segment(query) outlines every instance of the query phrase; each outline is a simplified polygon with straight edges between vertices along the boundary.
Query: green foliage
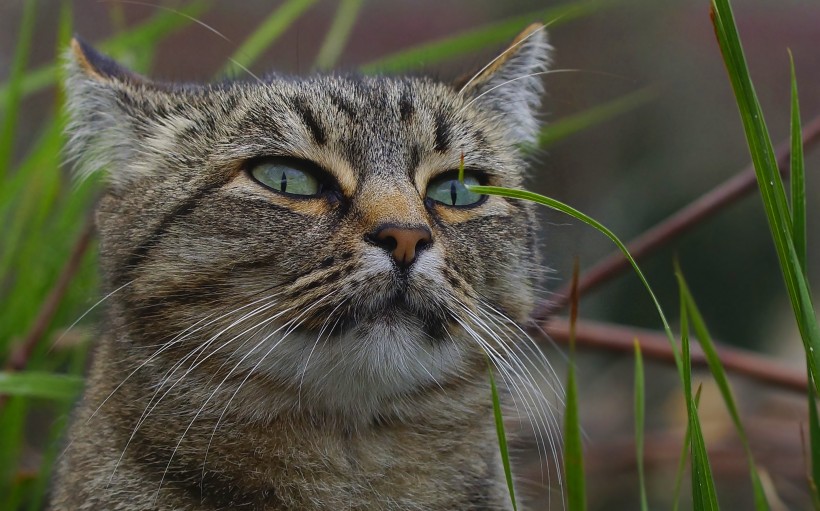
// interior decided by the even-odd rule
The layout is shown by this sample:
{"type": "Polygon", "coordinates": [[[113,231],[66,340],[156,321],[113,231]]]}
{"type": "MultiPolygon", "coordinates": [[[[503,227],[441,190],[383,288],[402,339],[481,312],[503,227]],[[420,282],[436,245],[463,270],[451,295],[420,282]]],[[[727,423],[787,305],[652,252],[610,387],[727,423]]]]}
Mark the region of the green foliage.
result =
{"type": "Polygon", "coordinates": [[[690,346],[689,339],[689,323],[683,299],[681,298],[680,320],[681,324],[681,338],[683,366],[682,375],[688,420],[690,447],[692,496],[695,511],[715,511],[719,509],[714,481],[698,414],[698,408],[694,401],[692,394],[690,346]]]}
{"type": "Polygon", "coordinates": [[[820,389],[820,328],[815,314],[807,279],[802,269],[801,260],[796,247],[793,223],[783,183],[777,165],[772,144],[755,90],[750,77],[730,5],[728,0],[712,0],[712,17],[716,33],[735,95],[750,151],[771,233],[799,330],[802,337],[815,390],[820,389]]]}
{"type": "Polygon", "coordinates": [[[288,0],[270,14],[233,54],[223,71],[225,74],[239,70],[245,70],[255,62],[267,48],[281,36],[293,23],[297,19],[310,7],[315,4],[316,0],[288,0]]]}
{"type": "Polygon", "coordinates": [[[44,372],[0,372],[0,394],[11,396],[20,396],[46,399],[70,401],[76,399],[83,386],[83,380],[82,376],[44,372]]]}
{"type": "Polygon", "coordinates": [[[653,88],[643,88],[615,99],[609,102],[595,106],[571,116],[548,123],[543,127],[539,135],[538,142],[539,146],[543,148],[551,145],[572,135],[603,123],[615,117],[632,111],[654,100],[658,96],[653,88]]]}
{"type": "Polygon", "coordinates": [[[573,272],[571,299],[568,371],[566,389],[564,421],[564,468],[566,475],[567,501],[567,507],[569,511],[583,511],[587,510],[582,437],[579,411],[575,361],[575,333],[578,315],[579,299],[577,290],[578,276],[578,263],[576,259],[573,272]]]}
{"type": "Polygon", "coordinates": [[[488,373],[491,386],[491,390],[493,409],[499,447],[501,457],[508,491],[513,509],[517,511],[517,502],[515,496],[514,485],[505,430],[503,414],[501,408],[501,402],[493,374],[492,363],[488,360],[488,373]]]}
{"type": "Polygon", "coordinates": [[[422,65],[429,65],[471,53],[480,49],[507,43],[534,20],[543,20],[548,26],[553,27],[593,13],[616,2],[597,0],[589,0],[582,2],[573,2],[555,7],[537,11],[505,20],[436,41],[419,45],[379,59],[363,66],[362,71],[369,73],[383,72],[392,73],[415,69],[422,65]]]}
{"type": "Polygon", "coordinates": [[[680,289],[681,305],[689,319],[706,357],[709,368],[714,379],[717,384],[747,456],[754,493],[756,510],[761,511],[770,509],[760,480],[747,435],[742,423],[725,371],[718,355],[716,348],[700,311],[697,306],[679,267],[676,265],[676,275],[680,289]]]}
{"type": "Polygon", "coordinates": [[[638,473],[641,511],[648,511],[648,506],[646,490],[644,464],[644,438],[645,416],[645,381],[643,365],[643,360],[641,352],[640,344],[636,338],[634,344],[635,368],[635,387],[634,399],[635,433],[636,455],[638,473]]]}
{"type": "Polygon", "coordinates": [[[343,50],[363,4],[365,0],[340,0],[337,13],[321,47],[316,58],[314,68],[322,70],[327,70],[333,67],[336,63],[343,50]]]}
{"type": "Polygon", "coordinates": [[[29,54],[34,31],[35,0],[27,0],[24,4],[23,18],[20,25],[20,33],[13,62],[11,66],[9,80],[7,88],[8,92],[5,98],[5,115],[0,132],[0,178],[4,176],[9,166],[14,140],[15,130],[20,104],[23,74],[29,54]]]}

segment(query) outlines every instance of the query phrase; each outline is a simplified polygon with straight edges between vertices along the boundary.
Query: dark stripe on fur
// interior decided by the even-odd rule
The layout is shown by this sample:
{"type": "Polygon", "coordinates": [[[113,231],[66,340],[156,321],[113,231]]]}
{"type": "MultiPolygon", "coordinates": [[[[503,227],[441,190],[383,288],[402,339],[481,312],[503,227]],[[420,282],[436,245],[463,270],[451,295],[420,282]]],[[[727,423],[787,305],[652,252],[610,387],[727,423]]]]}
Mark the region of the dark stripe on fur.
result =
{"type": "Polygon", "coordinates": [[[415,112],[415,107],[414,107],[412,94],[408,86],[403,91],[401,96],[399,99],[399,108],[400,118],[402,122],[409,122],[412,118],[415,112]]]}
{"type": "Polygon", "coordinates": [[[442,113],[438,113],[435,118],[435,140],[434,149],[437,151],[442,153],[447,151],[450,146],[450,126],[448,125],[446,117],[442,113]]]}
{"type": "Polygon", "coordinates": [[[356,115],[356,108],[348,99],[344,97],[336,91],[330,91],[328,95],[332,104],[341,112],[347,115],[351,119],[355,119],[356,115]]]}
{"type": "Polygon", "coordinates": [[[315,142],[319,145],[325,145],[327,139],[327,135],[307,103],[303,98],[296,97],[291,99],[291,103],[295,111],[298,113],[305,125],[309,130],[315,142]]]}

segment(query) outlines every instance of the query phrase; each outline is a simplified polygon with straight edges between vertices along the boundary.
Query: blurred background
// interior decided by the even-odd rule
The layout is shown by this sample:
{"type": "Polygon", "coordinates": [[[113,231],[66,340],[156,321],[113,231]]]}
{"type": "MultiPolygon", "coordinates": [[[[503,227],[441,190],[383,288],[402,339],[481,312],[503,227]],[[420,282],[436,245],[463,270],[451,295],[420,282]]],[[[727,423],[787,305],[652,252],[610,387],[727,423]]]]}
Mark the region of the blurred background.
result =
{"type": "MultiPolygon", "coordinates": [[[[707,0],[597,2],[586,14],[559,21],[549,34],[555,50],[554,68],[568,71],[546,76],[545,121],[556,124],[604,104],[618,113],[578,132],[546,144],[535,157],[530,188],[570,204],[604,223],[626,241],[745,168],[750,160],[736,106],[714,36],[707,0]]],[[[33,35],[25,70],[36,70],[53,63],[68,3],[74,16],[71,30],[95,45],[186,4],[181,2],[5,0],[0,5],[0,78],[5,129],[14,131],[8,151],[0,147],[2,233],[0,237],[0,359],[12,364],[11,354],[30,334],[42,302],[55,285],[77,239],[97,184],[73,185],[57,154],[45,155],[48,141],[57,139],[44,126],[54,115],[60,92],[47,84],[22,99],[10,125],[7,84],[18,52],[24,10],[33,21],[33,35]],[[29,161],[38,148],[44,156],[29,161]]],[[[757,351],[804,374],[804,358],[759,197],[756,191],[641,263],[667,311],[678,308],[672,261],[677,256],[714,336],[724,343],[757,351]]],[[[820,114],[820,2],[805,0],[741,0],[733,6],[752,75],[775,143],[789,137],[789,48],[794,53],[804,125],[820,114]]],[[[509,19],[523,27],[567,1],[413,0],[364,0],[334,69],[376,71],[391,67],[383,58],[399,51],[509,19]]],[[[638,507],[632,417],[632,356],[581,348],[577,360],[591,509],[633,509],[638,507]]],[[[110,50],[119,60],[158,79],[177,82],[206,81],[221,73],[227,60],[281,1],[203,2],[192,23],[181,14],[154,50],[126,40],[110,50]]],[[[806,403],[804,394],[734,376],[732,380],[755,455],[780,509],[810,509],[806,474],[806,403]]],[[[11,400],[0,411],[0,443],[19,437],[25,440],[0,447],[3,481],[16,493],[10,509],[39,508],[27,491],[45,485],[46,464],[56,453],[55,441],[71,400],[11,400]]],[[[668,510],[685,426],[685,406],[673,366],[647,361],[647,465],[651,507],[668,510]]],[[[98,300],[93,250],[81,258],[74,281],[58,305],[32,357],[43,371],[80,369],[99,314],[95,309],[66,334],[66,329],[98,300]]],[[[724,509],[752,509],[746,460],[709,374],[695,374],[704,387],[700,411],[724,509]]],[[[313,1],[250,67],[255,72],[310,73],[337,12],[337,0],[313,1]]],[[[583,270],[615,248],[601,234],[558,213],[541,212],[544,263],[553,270],[544,283],[544,299],[568,282],[574,257],[578,257],[583,270]]],[[[629,272],[582,297],[581,317],[660,331],[658,317],[638,279],[629,272]]],[[[452,59],[422,52],[414,58],[409,70],[451,80],[482,66],[505,46],[500,42],[452,59]]],[[[807,150],[809,274],[815,289],[820,288],[818,213],[820,205],[819,155],[807,150]]],[[[526,452],[519,471],[544,510],[548,501],[562,509],[556,478],[542,481],[537,463],[526,452]]],[[[565,370],[565,347],[545,346],[559,374],[565,370]]]]}

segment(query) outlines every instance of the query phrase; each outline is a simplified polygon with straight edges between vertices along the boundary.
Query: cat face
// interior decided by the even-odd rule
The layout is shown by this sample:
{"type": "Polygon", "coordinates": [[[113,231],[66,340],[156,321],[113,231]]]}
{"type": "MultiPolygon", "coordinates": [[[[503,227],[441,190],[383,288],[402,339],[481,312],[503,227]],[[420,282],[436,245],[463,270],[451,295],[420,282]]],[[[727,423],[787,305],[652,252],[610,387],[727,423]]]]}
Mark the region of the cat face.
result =
{"type": "Polygon", "coordinates": [[[484,374],[486,350],[503,354],[501,346],[532,307],[533,215],[525,204],[497,197],[472,194],[457,179],[462,157],[467,183],[519,187],[524,169],[519,146],[534,140],[541,87],[536,75],[546,65],[547,49],[542,27],[530,27],[509,51],[461,88],[421,78],[321,76],[302,79],[282,78],[204,86],[159,85],[132,74],[75,40],[68,85],[73,153],[78,159],[81,175],[105,169],[110,184],[98,210],[101,262],[112,299],[117,334],[135,349],[158,347],[150,361],[166,374],[175,371],[238,391],[247,380],[284,390],[303,406],[370,415],[420,390],[445,385],[452,380],[484,374]]]}

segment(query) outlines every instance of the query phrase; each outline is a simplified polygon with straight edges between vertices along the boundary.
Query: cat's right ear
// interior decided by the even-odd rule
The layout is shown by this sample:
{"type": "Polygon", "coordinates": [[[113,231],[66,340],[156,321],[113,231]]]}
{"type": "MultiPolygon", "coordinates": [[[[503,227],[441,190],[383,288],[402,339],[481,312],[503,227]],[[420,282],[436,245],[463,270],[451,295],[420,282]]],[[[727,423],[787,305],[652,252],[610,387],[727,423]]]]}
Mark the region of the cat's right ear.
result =
{"type": "Polygon", "coordinates": [[[147,79],[127,69],[108,57],[101,54],[89,45],[75,37],[71,42],[66,65],[66,84],[67,108],[69,116],[67,154],[74,163],[78,177],[83,179],[99,171],[105,171],[112,186],[116,189],[124,186],[149,172],[148,162],[144,161],[147,145],[145,139],[149,137],[155,122],[152,105],[167,102],[166,94],[147,79]]]}

